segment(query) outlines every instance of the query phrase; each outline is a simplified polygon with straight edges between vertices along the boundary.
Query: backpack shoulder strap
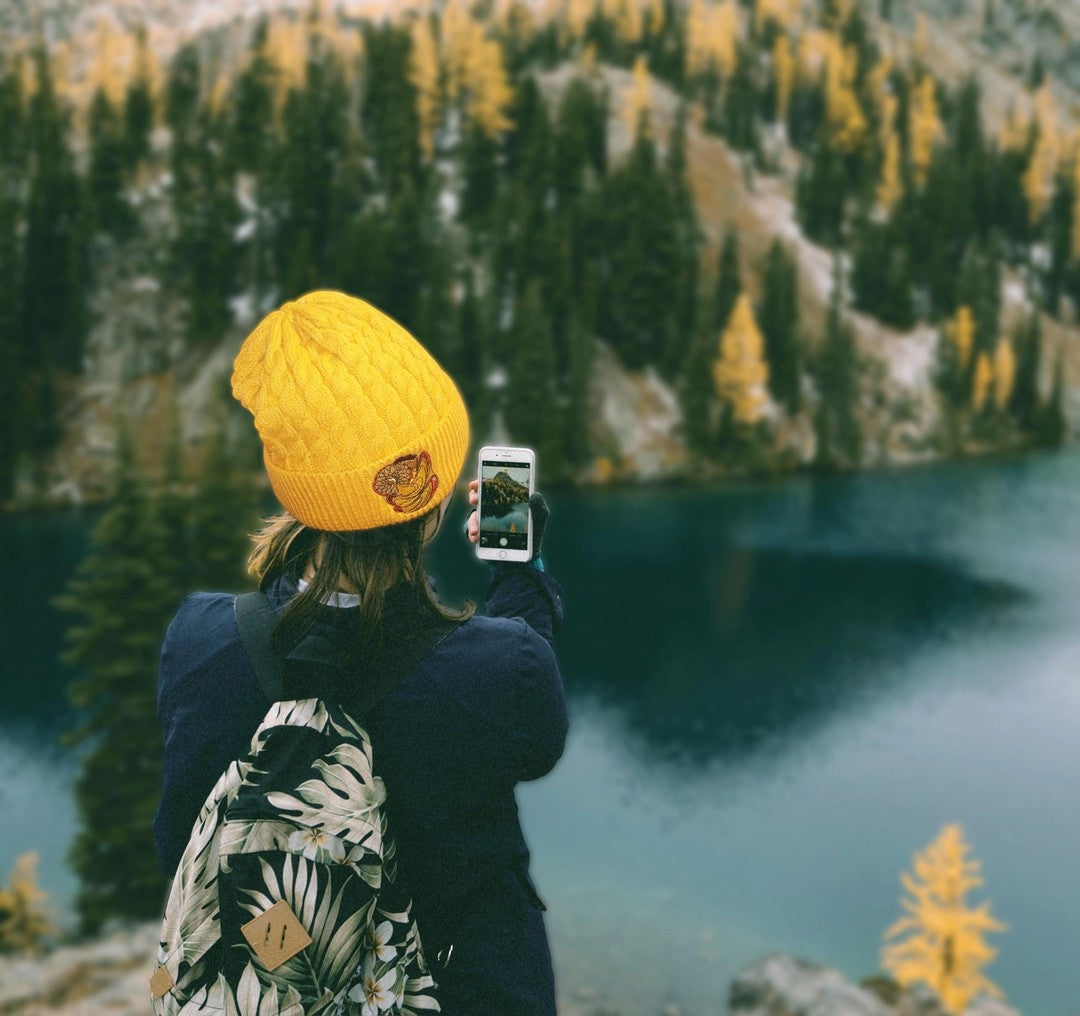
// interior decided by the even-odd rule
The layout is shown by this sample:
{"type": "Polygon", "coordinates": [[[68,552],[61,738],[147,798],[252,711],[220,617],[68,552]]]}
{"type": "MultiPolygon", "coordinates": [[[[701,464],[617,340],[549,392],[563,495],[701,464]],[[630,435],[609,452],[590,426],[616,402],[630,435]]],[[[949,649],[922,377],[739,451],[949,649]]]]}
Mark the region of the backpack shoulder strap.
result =
{"type": "Polygon", "coordinates": [[[240,636],[263,693],[272,701],[280,700],[284,688],[283,662],[272,650],[272,630],[276,620],[275,609],[266,596],[261,590],[236,595],[234,602],[235,617],[240,636]]]}
{"type": "MultiPolygon", "coordinates": [[[[278,701],[284,693],[284,661],[272,650],[272,630],[277,618],[274,607],[263,592],[256,591],[236,595],[234,602],[235,617],[241,640],[263,692],[270,701],[278,701]]],[[[371,705],[377,705],[407,673],[452,631],[458,626],[458,622],[438,621],[418,628],[415,636],[406,647],[384,663],[387,679],[381,693],[371,705]]]]}

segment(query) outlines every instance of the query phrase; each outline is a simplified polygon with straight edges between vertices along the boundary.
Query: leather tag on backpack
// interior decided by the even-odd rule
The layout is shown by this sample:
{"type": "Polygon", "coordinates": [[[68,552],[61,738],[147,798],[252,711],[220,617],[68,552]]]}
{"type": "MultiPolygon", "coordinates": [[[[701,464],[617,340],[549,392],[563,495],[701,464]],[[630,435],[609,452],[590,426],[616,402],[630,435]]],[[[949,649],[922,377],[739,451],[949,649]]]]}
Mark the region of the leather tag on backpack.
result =
{"type": "Polygon", "coordinates": [[[157,967],[149,982],[150,991],[154,999],[159,999],[165,996],[171,989],[174,985],[173,979],[164,965],[157,967]]]}
{"type": "Polygon", "coordinates": [[[286,901],[280,900],[266,911],[241,927],[242,933],[265,970],[272,971],[311,944],[312,939],[286,901]]]}

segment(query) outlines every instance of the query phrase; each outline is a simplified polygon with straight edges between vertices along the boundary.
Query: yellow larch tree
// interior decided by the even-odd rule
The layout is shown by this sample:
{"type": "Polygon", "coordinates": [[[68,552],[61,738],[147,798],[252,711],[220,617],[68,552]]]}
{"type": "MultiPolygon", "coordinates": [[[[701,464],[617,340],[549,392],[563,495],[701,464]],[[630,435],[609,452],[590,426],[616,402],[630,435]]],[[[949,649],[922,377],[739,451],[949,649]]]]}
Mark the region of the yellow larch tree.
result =
{"type": "Polygon", "coordinates": [[[885,939],[905,937],[882,948],[882,964],[903,987],[921,981],[936,991],[948,1013],[959,1014],[976,993],[985,992],[1000,998],[1003,992],[981,973],[998,952],[984,941],[986,932],[1006,930],[1004,925],[991,916],[988,901],[972,909],[966,902],[967,892],[982,885],[981,862],[968,856],[970,849],[957,822],[945,825],[936,840],[914,856],[913,873],[902,873],[901,882],[910,895],[900,898],[906,914],[885,931],[885,939]]]}
{"type": "Polygon", "coordinates": [[[640,53],[634,61],[631,83],[627,89],[623,107],[623,119],[631,136],[635,138],[639,129],[648,133],[650,116],[652,109],[652,93],[651,79],[645,55],[640,53]]]}
{"type": "Polygon", "coordinates": [[[642,39],[644,27],[642,13],[638,0],[602,0],[602,11],[605,17],[615,25],[616,35],[621,42],[631,45],[635,45],[642,39]]]}
{"type": "Polygon", "coordinates": [[[984,351],[978,354],[975,364],[975,368],[972,383],[972,405],[975,413],[981,413],[985,407],[994,379],[993,366],[989,355],[984,351]]]}
{"type": "Polygon", "coordinates": [[[651,37],[655,37],[663,31],[666,22],[664,5],[663,0],[649,0],[648,9],[648,31],[651,37]]]}
{"type": "Polygon", "coordinates": [[[45,903],[48,895],[37,886],[36,874],[38,855],[32,852],[17,857],[9,887],[0,887],[0,953],[26,952],[35,951],[55,929],[50,919],[45,903]]]}
{"type": "Polygon", "coordinates": [[[946,334],[955,347],[958,364],[961,370],[967,369],[974,343],[975,323],[971,308],[967,305],[961,305],[957,310],[953,318],[948,321],[946,327],[946,334]]]}
{"type": "Polygon", "coordinates": [[[798,3],[791,0],[755,0],[754,7],[754,18],[755,24],[759,30],[771,21],[779,28],[785,30],[792,27],[798,16],[798,3]]]}
{"type": "Polygon", "coordinates": [[[797,60],[797,66],[800,75],[809,80],[817,78],[824,66],[828,51],[831,45],[830,38],[832,34],[824,29],[815,27],[807,29],[798,37],[797,60]]]}
{"type": "Polygon", "coordinates": [[[900,143],[896,130],[892,129],[888,133],[885,141],[881,175],[876,194],[877,203],[888,213],[892,211],[903,195],[903,187],[900,166],[900,143]]]}
{"type": "Polygon", "coordinates": [[[434,153],[434,133],[440,117],[440,71],[438,47],[430,20],[423,16],[414,21],[410,29],[411,47],[409,66],[409,79],[416,89],[421,148],[426,158],[431,159],[434,153]]]}
{"type": "Polygon", "coordinates": [[[887,149],[890,137],[896,136],[897,116],[899,101],[892,88],[890,78],[893,68],[892,58],[885,56],[868,73],[868,91],[878,117],[878,135],[880,144],[883,150],[887,149]]]}
{"type": "Polygon", "coordinates": [[[123,103],[128,83],[133,76],[136,57],[135,40],[130,34],[117,28],[104,16],[98,20],[96,32],[95,47],[96,60],[90,94],[100,89],[114,107],[119,108],[123,103]]]}
{"type": "Polygon", "coordinates": [[[439,24],[439,41],[447,71],[446,84],[448,101],[454,102],[464,87],[471,51],[479,46],[483,38],[483,29],[472,17],[467,0],[446,0],[441,12],[439,24]]]}
{"type": "Polygon", "coordinates": [[[776,117],[781,121],[786,121],[795,79],[795,63],[788,34],[780,31],[775,38],[772,49],[772,59],[776,93],[776,117]]]}
{"type": "Polygon", "coordinates": [[[266,48],[267,60],[275,67],[273,100],[276,112],[280,113],[289,92],[302,86],[305,79],[308,53],[308,31],[304,22],[279,12],[269,22],[267,27],[266,48]]]}
{"type": "Polygon", "coordinates": [[[1007,407],[1012,394],[1015,380],[1016,360],[1011,342],[1003,335],[999,340],[995,349],[993,364],[993,391],[995,407],[1000,411],[1004,411],[1007,407]]]}
{"type": "Polygon", "coordinates": [[[739,37],[739,16],[734,0],[726,0],[718,4],[707,4],[702,0],[693,0],[687,15],[686,32],[686,73],[690,77],[713,69],[724,76],[730,75],[735,69],[737,58],[737,45],[739,37]]]}
{"type": "Polygon", "coordinates": [[[917,184],[923,186],[933,158],[935,146],[946,135],[938,113],[935,82],[932,76],[924,73],[911,90],[908,120],[908,129],[910,157],[917,184]]]}
{"type": "Polygon", "coordinates": [[[1056,107],[1048,83],[1044,83],[1035,96],[1035,109],[1036,140],[1028,166],[1022,178],[1022,185],[1028,204],[1029,220],[1034,225],[1042,220],[1052,195],[1059,163],[1061,143],[1056,107]]]}
{"type": "Polygon", "coordinates": [[[507,113],[513,99],[513,92],[505,67],[502,48],[497,41],[480,36],[474,38],[469,48],[465,71],[465,83],[468,95],[466,110],[467,118],[479,125],[490,138],[514,126],[507,113]]]}
{"type": "Polygon", "coordinates": [[[713,365],[713,379],[718,398],[730,407],[735,423],[752,425],[761,419],[767,402],[765,387],[768,377],[768,366],[764,357],[764,341],[754,315],[748,295],[744,291],[738,297],[719,341],[719,355],[713,365]]]}
{"type": "Polygon", "coordinates": [[[563,42],[578,41],[583,37],[588,24],[595,12],[597,0],[566,0],[565,6],[561,20],[562,27],[561,34],[563,42]]]}
{"type": "Polygon", "coordinates": [[[826,113],[831,129],[831,140],[834,147],[843,152],[853,152],[864,136],[867,128],[867,121],[854,90],[857,73],[857,52],[853,46],[843,47],[837,34],[829,33],[825,61],[825,85],[826,113]]]}

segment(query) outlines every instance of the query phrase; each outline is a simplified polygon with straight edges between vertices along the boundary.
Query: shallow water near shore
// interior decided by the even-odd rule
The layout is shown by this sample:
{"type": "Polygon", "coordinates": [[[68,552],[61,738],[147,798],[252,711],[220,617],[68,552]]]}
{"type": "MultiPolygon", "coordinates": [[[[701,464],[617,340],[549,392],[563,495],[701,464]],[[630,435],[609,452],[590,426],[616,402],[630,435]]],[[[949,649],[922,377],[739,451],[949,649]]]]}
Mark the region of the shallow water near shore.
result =
{"type": "MultiPolygon", "coordinates": [[[[1069,1016],[1080,1011],[1080,866],[1080,477],[1080,450],[849,477],[791,479],[706,488],[555,493],[544,560],[566,588],[567,622],[557,641],[573,715],[566,756],[552,774],[518,792],[560,984],[634,1016],[650,1016],[675,1003],[686,1016],[725,1012],[728,981],[739,967],[770,950],[800,954],[857,978],[878,970],[882,932],[899,916],[900,874],[946,822],[960,821],[987,880],[971,900],[987,899],[1010,930],[989,938],[1001,953],[986,972],[1028,1016],[1069,1016]]],[[[41,853],[40,881],[62,908],[70,904],[75,882],[63,859],[76,825],[70,785],[77,763],[56,738],[73,720],[62,698],[70,674],[55,660],[65,620],[49,606],[84,551],[91,515],[9,519],[0,540],[8,564],[2,627],[9,650],[0,725],[0,873],[27,848],[41,853]]],[[[437,543],[431,568],[446,599],[482,595],[484,574],[449,524],[437,543]]]]}

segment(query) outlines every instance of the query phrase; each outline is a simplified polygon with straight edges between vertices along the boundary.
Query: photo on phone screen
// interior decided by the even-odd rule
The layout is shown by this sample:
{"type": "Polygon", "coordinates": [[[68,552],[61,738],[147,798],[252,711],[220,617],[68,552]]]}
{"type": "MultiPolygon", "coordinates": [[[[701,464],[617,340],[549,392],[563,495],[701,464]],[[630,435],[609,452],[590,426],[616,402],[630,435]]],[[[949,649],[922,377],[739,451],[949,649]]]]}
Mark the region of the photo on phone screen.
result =
{"type": "Polygon", "coordinates": [[[480,476],[481,489],[479,525],[479,547],[484,548],[500,548],[526,551],[528,543],[528,502],[530,491],[530,462],[500,461],[481,461],[480,476]]]}

